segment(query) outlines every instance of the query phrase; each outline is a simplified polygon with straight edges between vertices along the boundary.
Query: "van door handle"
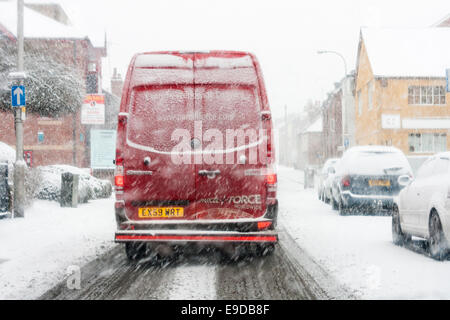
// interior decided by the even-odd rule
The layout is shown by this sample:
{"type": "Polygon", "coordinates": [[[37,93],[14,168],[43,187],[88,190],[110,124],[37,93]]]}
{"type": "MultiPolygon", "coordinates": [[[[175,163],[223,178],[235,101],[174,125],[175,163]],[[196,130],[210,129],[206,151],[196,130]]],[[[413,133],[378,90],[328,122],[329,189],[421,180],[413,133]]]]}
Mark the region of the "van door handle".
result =
{"type": "Polygon", "coordinates": [[[213,178],[221,173],[220,170],[199,170],[198,173],[201,176],[207,176],[209,178],[213,178]]]}

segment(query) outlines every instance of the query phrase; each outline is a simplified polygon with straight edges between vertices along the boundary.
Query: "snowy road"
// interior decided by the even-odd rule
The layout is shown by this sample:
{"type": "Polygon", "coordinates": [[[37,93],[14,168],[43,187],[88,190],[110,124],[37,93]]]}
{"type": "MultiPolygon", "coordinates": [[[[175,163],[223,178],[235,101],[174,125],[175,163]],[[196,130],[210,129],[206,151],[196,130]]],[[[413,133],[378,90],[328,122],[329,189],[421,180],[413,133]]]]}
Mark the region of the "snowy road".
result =
{"type": "Polygon", "coordinates": [[[247,259],[237,262],[221,262],[220,253],[206,252],[200,255],[183,255],[176,260],[164,265],[156,265],[147,261],[134,262],[128,262],[122,246],[117,246],[106,254],[83,267],[81,271],[81,290],[69,290],[64,281],[43,295],[40,299],[196,299],[312,299],[349,298],[350,296],[322,271],[315,270],[318,266],[300,252],[304,265],[302,266],[296,256],[291,253],[302,249],[296,248],[293,240],[285,233],[281,231],[281,240],[275,254],[268,257],[247,259]],[[318,271],[322,273],[320,278],[322,283],[326,283],[326,290],[317,282],[312,273],[316,276],[318,271]]]}
{"type": "Polygon", "coordinates": [[[393,245],[391,235],[391,218],[387,216],[341,216],[328,205],[318,200],[316,190],[303,188],[303,172],[294,169],[279,167],[279,199],[280,203],[279,222],[280,241],[273,256],[249,259],[237,262],[221,262],[220,252],[207,252],[200,254],[184,254],[180,258],[165,265],[154,265],[145,261],[131,263],[127,261],[123,247],[112,243],[115,226],[112,210],[114,199],[95,200],[76,209],[61,208],[55,203],[37,200],[24,220],[0,220],[0,298],[87,299],[334,299],[408,299],[426,298],[450,299],[450,259],[440,263],[429,258],[424,240],[414,239],[412,247],[404,248],[393,245]],[[66,269],[71,266],[81,266],[81,288],[77,290],[68,289],[66,269]]]}

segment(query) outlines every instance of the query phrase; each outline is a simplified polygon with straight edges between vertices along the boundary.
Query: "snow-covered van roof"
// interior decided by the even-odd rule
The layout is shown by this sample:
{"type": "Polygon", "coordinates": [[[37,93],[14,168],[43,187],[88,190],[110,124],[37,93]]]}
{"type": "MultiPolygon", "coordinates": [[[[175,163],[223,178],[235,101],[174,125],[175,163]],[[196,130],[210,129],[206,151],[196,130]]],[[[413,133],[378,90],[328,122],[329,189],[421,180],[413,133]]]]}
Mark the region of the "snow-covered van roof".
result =
{"type": "Polygon", "coordinates": [[[372,70],[375,77],[437,77],[441,78],[445,77],[445,71],[450,65],[450,28],[438,28],[428,27],[426,28],[361,28],[361,37],[366,49],[372,70]]]}
{"type": "MultiPolygon", "coordinates": [[[[24,37],[27,38],[65,39],[83,39],[88,36],[82,32],[77,28],[73,26],[69,26],[58,22],[52,19],[29,8],[24,7],[24,37]]],[[[15,1],[11,2],[0,2],[0,31],[6,31],[14,37],[17,37],[17,4],[15,1]]]]}
{"type": "Polygon", "coordinates": [[[238,85],[245,85],[258,86],[258,80],[252,55],[246,52],[230,51],[193,52],[173,51],[166,52],[151,52],[136,54],[134,62],[134,69],[131,82],[133,86],[159,84],[159,85],[175,83],[192,83],[194,79],[193,69],[195,69],[195,84],[230,83],[238,85]]]}
{"type": "Polygon", "coordinates": [[[134,64],[138,68],[194,68],[190,54],[196,54],[195,61],[195,68],[216,68],[223,69],[246,68],[253,68],[253,62],[251,56],[244,52],[224,51],[198,52],[179,52],[175,51],[171,52],[159,52],[138,54],[134,64]]]}

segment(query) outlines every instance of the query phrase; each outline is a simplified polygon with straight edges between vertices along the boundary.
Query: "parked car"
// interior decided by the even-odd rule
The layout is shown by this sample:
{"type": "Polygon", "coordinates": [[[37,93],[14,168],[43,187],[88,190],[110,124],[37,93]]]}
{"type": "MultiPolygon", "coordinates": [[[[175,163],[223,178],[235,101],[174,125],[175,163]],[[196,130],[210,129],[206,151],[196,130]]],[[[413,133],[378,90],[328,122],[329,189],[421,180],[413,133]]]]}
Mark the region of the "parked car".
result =
{"type": "Polygon", "coordinates": [[[387,213],[391,213],[393,204],[393,199],[400,191],[403,186],[399,184],[397,180],[399,176],[404,175],[413,176],[411,168],[409,163],[402,151],[394,147],[384,146],[359,146],[348,149],[344,154],[336,169],[336,173],[332,185],[332,196],[331,201],[333,209],[338,210],[341,215],[344,215],[354,211],[366,212],[374,211],[387,213]]]}
{"type": "Polygon", "coordinates": [[[428,240],[429,252],[434,259],[441,260],[445,259],[450,247],[449,241],[450,235],[450,152],[443,152],[430,157],[419,169],[414,180],[410,175],[403,175],[398,178],[399,183],[405,187],[395,200],[392,216],[392,230],[393,242],[398,245],[404,245],[410,241],[412,236],[420,237],[428,240]]]}
{"type": "Polygon", "coordinates": [[[332,186],[336,172],[336,169],[339,165],[340,159],[338,159],[333,165],[328,168],[328,175],[324,182],[324,188],[323,186],[324,191],[323,196],[323,200],[326,204],[331,202],[332,194],[332,186]]]}
{"type": "Polygon", "coordinates": [[[329,158],[331,159],[327,159],[323,166],[318,175],[318,184],[317,186],[318,198],[323,201],[328,201],[326,200],[330,198],[327,198],[326,194],[327,194],[326,190],[325,183],[328,179],[330,176],[334,175],[335,170],[334,169],[334,164],[339,160],[336,158],[329,158]]]}
{"type": "Polygon", "coordinates": [[[274,149],[271,138],[272,120],[261,71],[255,56],[249,53],[228,51],[200,52],[161,52],[137,54],[133,57],[125,80],[118,121],[115,183],[116,187],[115,211],[118,228],[115,234],[115,242],[124,243],[128,259],[137,258],[145,254],[169,255],[183,244],[192,244],[200,247],[214,245],[222,248],[229,253],[236,247],[251,249],[263,254],[272,252],[279,237],[275,228],[277,219],[278,205],[276,194],[277,177],[274,167],[274,149]]]}

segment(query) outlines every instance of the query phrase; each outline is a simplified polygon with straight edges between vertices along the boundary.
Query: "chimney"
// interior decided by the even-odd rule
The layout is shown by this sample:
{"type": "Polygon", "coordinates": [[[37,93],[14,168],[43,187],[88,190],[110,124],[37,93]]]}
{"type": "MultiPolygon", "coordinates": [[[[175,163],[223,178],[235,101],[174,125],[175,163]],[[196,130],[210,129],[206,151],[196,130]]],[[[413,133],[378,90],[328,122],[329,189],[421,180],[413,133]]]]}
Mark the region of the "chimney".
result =
{"type": "Polygon", "coordinates": [[[120,74],[117,73],[117,68],[114,68],[113,75],[111,79],[111,93],[120,98],[121,98],[122,93],[123,81],[120,74]]]}

